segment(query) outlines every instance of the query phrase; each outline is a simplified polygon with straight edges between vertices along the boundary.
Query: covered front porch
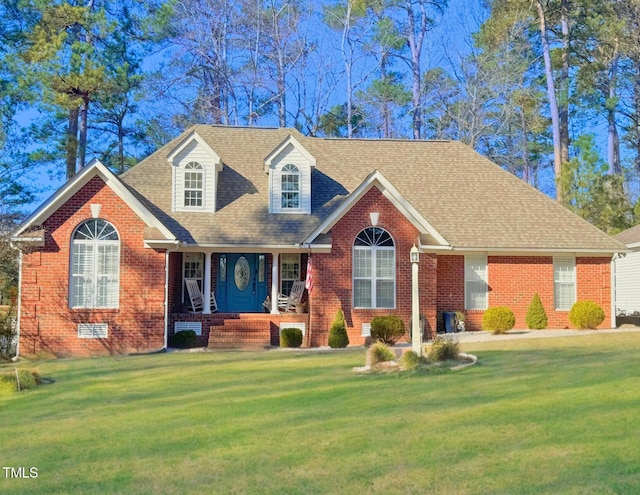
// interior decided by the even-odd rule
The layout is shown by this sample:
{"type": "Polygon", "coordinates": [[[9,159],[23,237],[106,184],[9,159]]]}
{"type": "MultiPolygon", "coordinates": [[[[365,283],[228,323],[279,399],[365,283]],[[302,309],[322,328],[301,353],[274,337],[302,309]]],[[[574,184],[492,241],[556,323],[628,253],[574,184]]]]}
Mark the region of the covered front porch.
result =
{"type": "MultiPolygon", "coordinates": [[[[306,337],[309,322],[306,304],[299,305],[296,311],[284,312],[277,302],[288,296],[294,283],[302,281],[306,275],[307,254],[298,252],[274,252],[270,253],[252,252],[212,252],[191,250],[170,253],[168,272],[168,325],[169,343],[176,332],[184,330],[194,330],[203,346],[218,348],[261,347],[279,344],[279,333],[284,324],[301,328],[306,337]],[[202,295],[202,310],[193,311],[186,283],[188,279],[195,280],[202,295]]],[[[302,301],[306,302],[308,296],[305,290],[302,301]]]]}

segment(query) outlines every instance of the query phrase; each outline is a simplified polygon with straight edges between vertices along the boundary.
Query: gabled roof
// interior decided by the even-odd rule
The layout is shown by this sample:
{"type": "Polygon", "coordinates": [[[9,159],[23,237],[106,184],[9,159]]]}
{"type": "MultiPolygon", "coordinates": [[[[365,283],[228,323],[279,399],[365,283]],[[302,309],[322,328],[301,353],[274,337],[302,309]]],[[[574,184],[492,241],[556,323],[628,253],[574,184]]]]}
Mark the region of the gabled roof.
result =
{"type": "Polygon", "coordinates": [[[162,236],[164,241],[171,241],[177,239],[149,210],[113,173],[98,160],[92,160],[89,164],[70,179],[25,220],[12,236],[14,240],[23,240],[33,237],[26,233],[35,226],[39,226],[70,198],[92,179],[97,176],[101,178],[105,183],[109,187],[150,227],[157,233],[156,237],[162,236]]]}
{"type": "Polygon", "coordinates": [[[373,187],[377,187],[388,200],[417,228],[420,233],[429,236],[435,241],[436,245],[443,246],[448,246],[448,243],[412,205],[398,191],[378,170],[374,170],[316,229],[303,241],[303,244],[313,244],[321,234],[328,234],[332,227],[373,187]]]}
{"type": "Polygon", "coordinates": [[[291,146],[302,154],[312,167],[316,167],[316,159],[294,136],[290,134],[266,156],[264,161],[265,165],[265,172],[270,168],[272,160],[276,158],[279,154],[287,148],[287,146],[291,146]]]}
{"type": "Polygon", "coordinates": [[[625,244],[630,248],[635,248],[640,247],[640,225],[636,225],[614,236],[615,239],[625,244]]]}
{"type": "Polygon", "coordinates": [[[623,245],[462,143],[450,141],[332,139],[305,137],[294,129],[270,128],[250,128],[198,125],[185,132],[121,176],[127,190],[183,244],[234,249],[259,245],[266,251],[269,247],[300,246],[307,239],[326,244],[330,238],[330,228],[369,187],[377,187],[413,222],[421,233],[421,243],[460,251],[529,252],[557,253],[561,252],[607,254],[626,250],[623,245]],[[173,212],[171,206],[171,165],[166,160],[192,136],[197,136],[213,150],[225,165],[218,177],[216,212],[210,213],[173,212]],[[317,161],[312,171],[312,206],[310,215],[268,213],[269,181],[264,172],[265,160],[276,155],[289,144],[298,145],[317,161]]]}
{"type": "Polygon", "coordinates": [[[190,143],[194,141],[204,149],[204,151],[212,157],[214,163],[218,168],[220,170],[222,166],[220,158],[213,148],[194,130],[193,130],[182,139],[172,150],[167,157],[167,162],[172,163],[176,156],[184,150],[190,143]]]}

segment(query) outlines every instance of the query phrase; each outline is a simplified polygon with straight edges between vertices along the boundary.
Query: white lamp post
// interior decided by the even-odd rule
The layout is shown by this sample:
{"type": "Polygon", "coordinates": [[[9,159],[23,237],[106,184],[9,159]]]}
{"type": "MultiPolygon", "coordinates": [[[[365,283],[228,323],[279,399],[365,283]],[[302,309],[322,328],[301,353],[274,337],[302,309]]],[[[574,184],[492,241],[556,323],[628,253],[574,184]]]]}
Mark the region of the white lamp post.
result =
{"type": "Polygon", "coordinates": [[[410,258],[412,265],[412,318],[411,322],[412,332],[412,350],[420,356],[422,353],[422,338],[420,326],[419,290],[419,250],[414,244],[410,251],[410,258]]]}

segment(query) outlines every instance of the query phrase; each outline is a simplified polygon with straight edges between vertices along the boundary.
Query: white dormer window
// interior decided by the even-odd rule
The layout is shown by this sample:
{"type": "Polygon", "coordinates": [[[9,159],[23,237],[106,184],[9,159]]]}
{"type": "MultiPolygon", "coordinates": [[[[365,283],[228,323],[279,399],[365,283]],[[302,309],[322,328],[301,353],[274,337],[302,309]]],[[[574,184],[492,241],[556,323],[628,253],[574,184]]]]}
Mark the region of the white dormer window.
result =
{"type": "Polygon", "coordinates": [[[315,158],[303,147],[299,141],[292,136],[289,136],[265,158],[265,172],[269,174],[269,213],[306,214],[311,214],[311,195],[312,170],[316,164],[315,158]]]}
{"type": "Polygon", "coordinates": [[[300,173],[299,168],[292,164],[286,164],[283,168],[281,174],[281,183],[282,187],[281,198],[281,206],[283,210],[288,209],[300,209],[300,173]]]}
{"type": "Polygon", "coordinates": [[[203,179],[204,171],[202,165],[197,162],[190,162],[185,166],[184,175],[184,206],[187,208],[191,207],[200,208],[203,206],[203,179]]]}
{"type": "Polygon", "coordinates": [[[167,159],[172,169],[172,211],[195,212],[206,212],[213,213],[216,209],[216,197],[218,182],[218,176],[223,167],[220,157],[197,132],[192,132],[177,146],[168,154],[167,159]]]}

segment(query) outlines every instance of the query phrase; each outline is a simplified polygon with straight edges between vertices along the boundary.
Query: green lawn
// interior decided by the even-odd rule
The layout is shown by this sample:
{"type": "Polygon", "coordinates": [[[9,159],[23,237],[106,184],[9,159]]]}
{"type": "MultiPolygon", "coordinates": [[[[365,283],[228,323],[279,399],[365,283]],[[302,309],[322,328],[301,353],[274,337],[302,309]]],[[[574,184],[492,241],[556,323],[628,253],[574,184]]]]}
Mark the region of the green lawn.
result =
{"type": "Polygon", "coordinates": [[[0,467],[37,467],[36,479],[7,479],[5,470],[0,470],[0,493],[121,494],[428,494],[635,494],[640,492],[640,333],[468,344],[463,349],[480,357],[477,365],[459,372],[431,371],[426,373],[357,376],[350,368],[364,365],[363,349],[327,353],[287,352],[170,353],[161,355],[22,363],[18,366],[34,368],[56,383],[0,399],[0,467]]]}

